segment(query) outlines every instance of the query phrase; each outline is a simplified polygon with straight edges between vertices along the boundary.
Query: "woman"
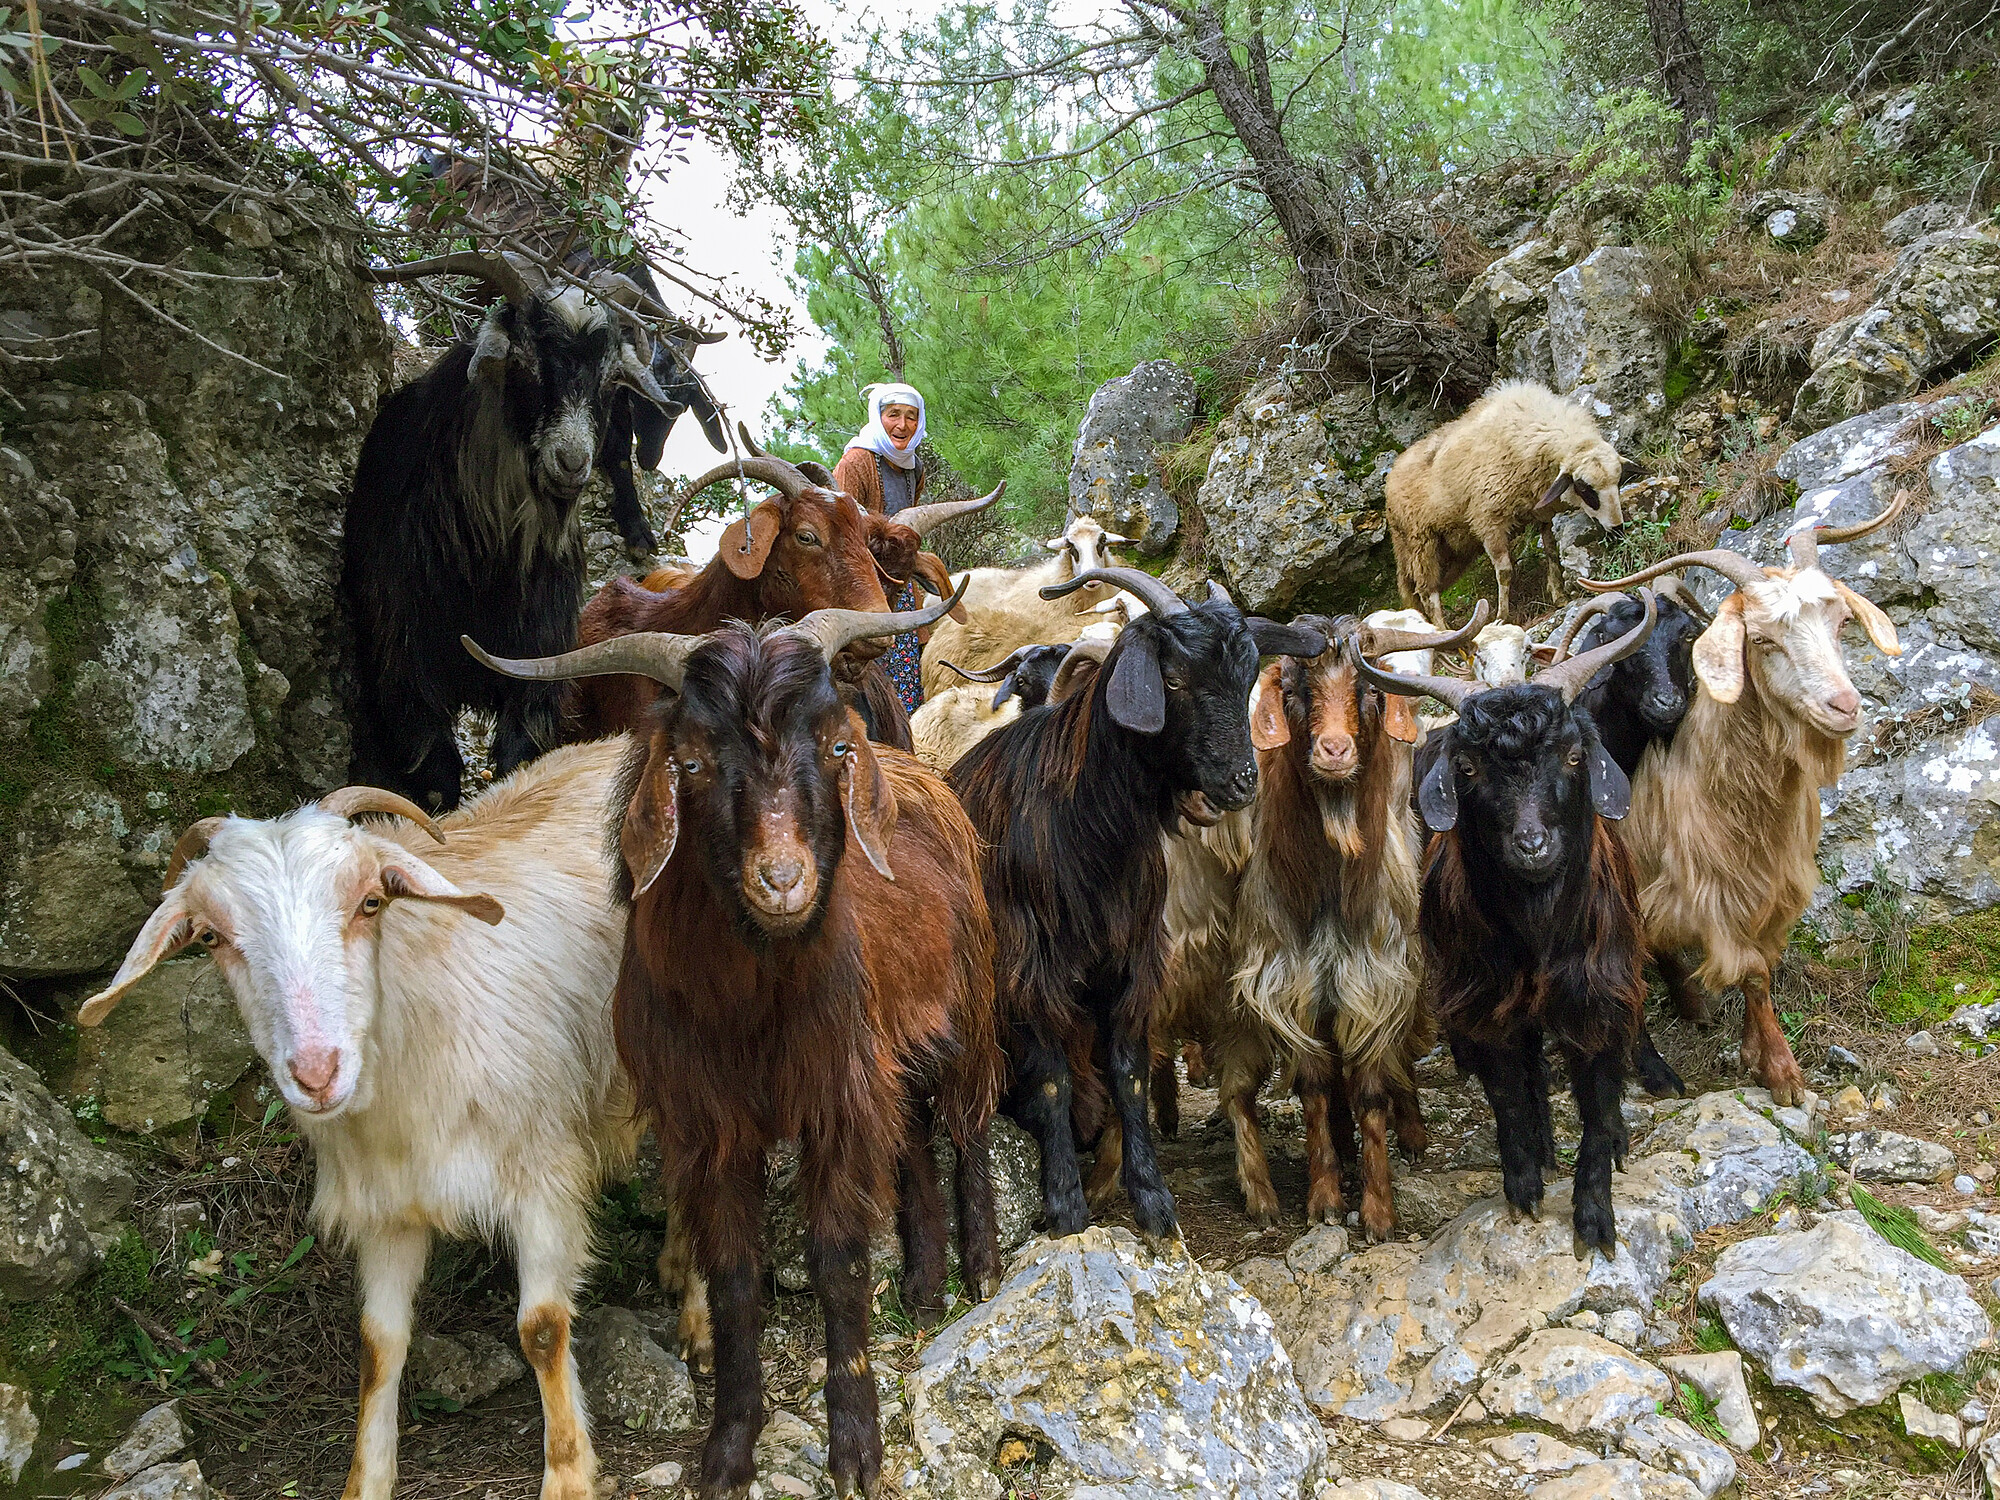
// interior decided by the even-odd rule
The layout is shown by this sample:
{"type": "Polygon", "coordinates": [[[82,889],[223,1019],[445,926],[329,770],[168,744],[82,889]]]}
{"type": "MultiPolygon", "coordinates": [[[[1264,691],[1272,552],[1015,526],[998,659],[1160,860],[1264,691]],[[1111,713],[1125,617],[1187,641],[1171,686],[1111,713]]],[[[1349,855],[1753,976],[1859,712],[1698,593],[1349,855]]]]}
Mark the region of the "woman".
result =
{"type": "MultiPolygon", "coordinates": [[[[865,509],[888,517],[920,502],[926,479],[918,451],[926,433],[924,399],[914,387],[900,383],[879,383],[863,388],[869,403],[869,420],[849,443],[834,471],[835,483],[865,509]]],[[[894,637],[882,660],[906,711],[914,712],[921,703],[920,668],[921,638],[914,632],[894,637]]],[[[890,601],[891,609],[918,608],[918,593],[912,584],[890,601]]]]}

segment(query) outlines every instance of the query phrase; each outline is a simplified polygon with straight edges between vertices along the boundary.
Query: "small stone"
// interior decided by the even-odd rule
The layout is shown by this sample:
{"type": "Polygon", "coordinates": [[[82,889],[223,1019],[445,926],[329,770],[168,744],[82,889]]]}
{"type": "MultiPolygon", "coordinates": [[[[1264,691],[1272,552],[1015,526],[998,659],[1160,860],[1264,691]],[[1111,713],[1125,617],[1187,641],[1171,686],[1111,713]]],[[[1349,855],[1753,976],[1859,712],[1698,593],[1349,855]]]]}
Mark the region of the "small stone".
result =
{"type": "Polygon", "coordinates": [[[1547,1434],[1532,1432],[1516,1432],[1484,1440],[1481,1446],[1501,1461],[1530,1475],[1566,1472],[1597,1461],[1596,1455],[1547,1434]]]}
{"type": "Polygon", "coordinates": [[[180,1452],[188,1443],[189,1435],[181,1418],[177,1402],[170,1401],[151,1408],[136,1421],[125,1437],[104,1460],[103,1469],[112,1479],[122,1479],[158,1464],[180,1452]]]}
{"type": "Polygon", "coordinates": [[[1499,1365],[1479,1391],[1480,1398],[1496,1415],[1545,1422],[1571,1434],[1615,1432],[1639,1416],[1651,1414],[1673,1394],[1672,1385],[1661,1372],[1607,1340],[1587,1332],[1550,1329],[1532,1335],[1499,1365]]]}
{"type": "Polygon", "coordinates": [[[7,1471],[10,1484],[18,1483],[21,1473],[30,1457],[39,1432],[39,1421],[32,1408],[29,1391],[15,1385],[0,1385],[0,1468],[7,1471]]]}
{"type": "Polygon", "coordinates": [[[1591,1463],[1535,1487],[1529,1492],[1530,1500],[1700,1500],[1700,1492],[1693,1483],[1679,1476],[1662,1473],[1627,1457],[1591,1463]]]}
{"type": "Polygon", "coordinates": [[[1827,1144],[1832,1159],[1862,1181],[1921,1183],[1938,1182],[1951,1175],[1956,1162],[1951,1150],[1939,1144],[1890,1131],[1866,1130],[1830,1135],[1827,1144]]]}
{"type": "Polygon", "coordinates": [[[1337,1483],[1318,1492],[1318,1500],[1429,1500],[1428,1496],[1411,1486],[1395,1481],[1380,1479],[1358,1479],[1337,1483]]]}
{"type": "Polygon", "coordinates": [[[529,1373],[527,1365],[517,1352],[486,1331],[473,1329],[453,1338],[418,1332],[412,1339],[408,1357],[411,1388],[418,1391],[433,1391],[462,1406],[476,1402],[529,1373]]]}
{"type": "Polygon", "coordinates": [[[1974,1165],[1970,1170],[1969,1175],[1982,1184],[1991,1183],[1998,1174],[1994,1163],[1982,1161],[1974,1165]]]}
{"type": "Polygon", "coordinates": [[[1640,1417],[1620,1431],[1617,1440],[1621,1449],[1651,1468],[1681,1476],[1695,1485],[1705,1500],[1734,1483],[1737,1477],[1737,1464],[1727,1449],[1699,1433],[1683,1420],[1660,1413],[1640,1417]]]}
{"type": "Polygon", "coordinates": [[[210,1500],[211,1492],[196,1462],[188,1461],[181,1464],[158,1464],[124,1481],[105,1493],[99,1500],[210,1500]]]}
{"type": "Polygon", "coordinates": [[[1861,1061],[1857,1055],[1843,1046],[1836,1044],[1829,1046],[1827,1052],[1827,1063],[1829,1067],[1851,1072],[1859,1072],[1862,1066],[1861,1061]]]}
{"type": "Polygon", "coordinates": [[[1953,1178],[1952,1183],[1953,1190],[1963,1196],[1970,1197],[1976,1195],[1979,1189],[1979,1182],[1971,1176],[1966,1174],[1959,1174],[1953,1178]]]}
{"type": "Polygon", "coordinates": [[[1594,1310],[1584,1309],[1562,1320],[1565,1326],[1589,1332],[1596,1332],[1601,1329],[1603,1322],[1602,1316],[1594,1310]]]}
{"type": "Polygon", "coordinates": [[[684,1471],[683,1464],[669,1460],[656,1465],[634,1476],[634,1484],[659,1489],[673,1489],[681,1484],[684,1471]]]}
{"type": "Polygon", "coordinates": [[[89,1461],[91,1455],[86,1451],[80,1451],[66,1456],[53,1465],[54,1472],[60,1473],[73,1471],[81,1467],[89,1461]]]}
{"type": "Polygon", "coordinates": [[[692,1380],[683,1361],[660,1346],[640,1318],[628,1308],[600,1306],[578,1319],[574,1336],[577,1368],[592,1415],[609,1425],[632,1431],[675,1433],[691,1430],[697,1420],[692,1380]]]}
{"type": "Polygon", "coordinates": [[[1900,1108],[1901,1100],[1897,1090],[1886,1084],[1878,1086],[1870,1106],[1872,1113],[1892,1113],[1900,1108]]]}
{"type": "Polygon", "coordinates": [[[1985,1423],[1989,1414],[1989,1408],[1982,1402],[1974,1398],[1966,1402],[1956,1413],[1957,1418],[1964,1427],[1977,1428],[1985,1423]]]}
{"type": "Polygon", "coordinates": [[[1606,1338],[1627,1348],[1637,1348],[1641,1341],[1645,1330],[1644,1319],[1636,1309],[1621,1308],[1607,1315],[1603,1321],[1602,1332],[1606,1338]]]}
{"type": "Polygon", "coordinates": [[[1345,1228],[1339,1225],[1315,1224],[1284,1253],[1284,1264],[1299,1278],[1323,1274],[1331,1269],[1349,1253],[1350,1240],[1345,1228]]]}
{"type": "Polygon", "coordinates": [[[1475,1425],[1488,1421],[1489,1415],[1486,1407],[1475,1396],[1466,1403],[1461,1414],[1461,1420],[1475,1425]]]}
{"type": "Polygon", "coordinates": [[[1978,1128],[1986,1128],[1991,1126],[1994,1118],[1990,1112],[1984,1109],[1976,1110],[1971,1121],[1978,1128]]]}
{"type": "Polygon", "coordinates": [[[1674,1379],[1686,1381],[1711,1402],[1726,1441],[1739,1451],[1748,1451],[1759,1444],[1760,1431],[1745,1379],[1741,1353],[1731,1350],[1711,1353],[1668,1356],[1660,1362],[1674,1379]]]}
{"type": "Polygon", "coordinates": [[[1906,1392],[1899,1395],[1898,1400],[1906,1434],[1912,1437],[1926,1438],[1945,1443],[1955,1448],[1962,1446],[1962,1434],[1959,1422],[1955,1416],[1938,1413],[1916,1398],[1906,1392]]]}
{"type": "Polygon", "coordinates": [[[1912,1205],[1911,1211],[1921,1227],[1928,1233],[1935,1235],[1947,1235],[1954,1234],[1965,1228],[1969,1221],[1969,1215],[1964,1211],[1942,1212],[1926,1204],[1912,1205]]]}
{"type": "Polygon", "coordinates": [[[1906,1049],[1917,1056],[1938,1056],[1941,1050],[1939,1045],[1928,1030],[1922,1030],[1908,1037],[1905,1042],[1906,1049]]]}
{"type": "Polygon", "coordinates": [[[1392,1441],[1406,1443],[1415,1443],[1429,1436],[1430,1427],[1428,1423],[1419,1419],[1407,1417],[1396,1417],[1383,1422],[1378,1429],[1382,1435],[1392,1441]]]}

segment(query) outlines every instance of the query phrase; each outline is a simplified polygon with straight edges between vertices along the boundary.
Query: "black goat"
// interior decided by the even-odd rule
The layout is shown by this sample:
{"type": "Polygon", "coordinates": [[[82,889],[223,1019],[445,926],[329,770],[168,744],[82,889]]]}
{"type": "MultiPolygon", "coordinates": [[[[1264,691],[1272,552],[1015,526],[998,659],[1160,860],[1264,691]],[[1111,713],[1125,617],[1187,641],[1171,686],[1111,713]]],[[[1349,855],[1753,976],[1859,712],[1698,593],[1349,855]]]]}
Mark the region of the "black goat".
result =
{"type": "Polygon", "coordinates": [[[1072,1110],[1086,1133],[1102,1122],[1102,1094],[1092,1050],[1101,1048],[1124,1141],[1121,1177],[1141,1232],[1156,1240],[1178,1236],[1177,1212],[1154,1153],[1148,1105],[1150,1019],[1164,972],[1165,836],[1182,816],[1205,827],[1250,802],[1258,782],[1247,704],[1261,653],[1319,654],[1326,642],[1316,633],[1245,617],[1220,589],[1194,607],[1143,571],[1117,567],[1088,570],[1040,592],[1050,599],[1099,580],[1133,592],[1151,611],[1121,632],[1091,681],[985,736],[960,758],[948,777],[984,842],[981,875],[994,922],[998,1005],[1012,1066],[1010,1110],[1040,1141],[1043,1202],[1051,1234],[1077,1233],[1088,1223],[1072,1110]]]}
{"type": "Polygon", "coordinates": [[[1620,1106],[1624,1067],[1642,1017],[1644,936],[1631,860],[1610,826],[1630,805],[1630,782],[1600,744],[1591,717],[1571,705],[1596,670],[1641,648],[1656,619],[1653,597],[1642,590],[1643,620],[1620,639],[1546,669],[1531,683],[1486,689],[1465,680],[1383,672],[1353,652],[1358,672],[1387,692],[1438,697],[1458,708],[1458,720],[1427,742],[1418,766],[1420,812],[1434,835],[1425,862],[1419,917],[1431,1002],[1461,1068],[1478,1075],[1494,1110],[1506,1197],[1521,1212],[1539,1213],[1544,1173],[1557,1167],[1543,1029],[1562,1047],[1583,1128],[1575,1175],[1573,1221],[1579,1245],[1616,1255],[1610,1176],[1629,1146],[1620,1106]]]}
{"type": "Polygon", "coordinates": [[[355,631],[359,681],[352,781],[394,789],[437,811],[457,806],[463,765],[452,735],[453,714],[462,707],[488,708],[499,716],[492,750],[496,772],[504,774],[558,742],[559,683],[513,683],[480,669],[457,645],[465,634],[515,656],[552,655],[573,645],[585,581],[583,538],[575,513],[618,396],[631,389],[660,407],[670,403],[650,372],[650,342],[631,326],[625,279],[601,274],[595,296],[565,283],[546,284],[528,262],[459,254],[397,272],[421,275],[424,266],[485,277],[505,294],[485,314],[475,339],[454,345],[430,370],[385,400],[362,447],[346,517],[342,591],[355,631]]]}

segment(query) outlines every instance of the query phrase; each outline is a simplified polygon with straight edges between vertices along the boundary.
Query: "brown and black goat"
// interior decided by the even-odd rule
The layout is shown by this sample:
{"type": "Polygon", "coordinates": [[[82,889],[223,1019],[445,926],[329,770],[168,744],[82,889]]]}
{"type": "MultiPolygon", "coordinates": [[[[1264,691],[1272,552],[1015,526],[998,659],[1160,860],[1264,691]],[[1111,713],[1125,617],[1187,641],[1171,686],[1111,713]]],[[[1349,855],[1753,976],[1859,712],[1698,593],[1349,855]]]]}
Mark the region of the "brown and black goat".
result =
{"type": "Polygon", "coordinates": [[[659,1137],[680,1219],[709,1288],[717,1373],[716,1411],[702,1461],[704,1496],[743,1496],[754,1479],[753,1445],[762,1425],[758,1259],[767,1149],[786,1138],[800,1140],[809,1269],[826,1318],[830,1470],[838,1493],[876,1493],[882,1463],[876,1392],[868,1357],[869,1233],[897,1187],[908,1301],[915,1307],[940,1308],[945,1270],[943,1210],[929,1145],[932,1119],[940,1116],[956,1147],[961,1257],[968,1289],[990,1293],[1000,1273],[986,1132],[1004,1069],[994,1030],[992,930],[981,891],[975,830],[944,784],[909,756],[871,747],[833,685],[830,663],[853,640],[917,628],[942,616],[949,600],[923,612],[816,611],[790,627],[730,625],[704,636],[635,634],[540,662],[494,663],[504,671],[550,677],[634,671],[674,692],[651,712],[626,769],[615,833],[632,886],[633,916],[613,1005],[620,1055],[659,1137]]]}
{"type": "Polygon", "coordinates": [[[1861,700],[1846,671],[1839,631],[1855,620],[1884,655],[1901,654],[1894,625],[1878,607],[1819,568],[1817,543],[1852,541],[1896,519],[1906,502],[1901,494],[1883,514],[1852,527],[1799,527],[1788,538],[1791,566],[1768,569],[1722,547],[1669,558],[1625,579],[1583,585],[1603,592],[1691,566],[1709,567],[1736,584],[1692,649],[1698,691],[1672,741],[1648,747],[1632,780],[1632,814],[1625,833],[1637,868],[1648,946],[1684,1014],[1706,1014],[1702,989],[1740,985],[1745,998],[1742,1063],[1781,1105],[1800,1103],[1806,1085],[1771,1003],[1770,981],[1791,930],[1819,884],[1820,788],[1835,786],[1844,764],[1845,740],[1860,724],[1861,700]],[[1682,949],[1701,950],[1704,960],[1691,973],[1679,956],[1682,949]]]}
{"type": "MultiPolygon", "coordinates": [[[[816,464],[806,470],[765,454],[754,454],[715,468],[694,481],[693,490],[739,476],[768,484],[778,491],[725,530],[715,559],[674,587],[661,591],[622,577],[611,580],[584,605],[576,636],[580,647],[637,633],[699,634],[733,619],[753,624],[828,608],[887,611],[890,591],[914,579],[937,595],[950,593],[949,577],[940,559],[921,551],[922,537],[945,520],[984,508],[996,501],[1005,486],[979,499],[907,508],[892,521],[864,513],[852,498],[832,488],[829,475],[816,464]]],[[[659,696],[659,687],[635,672],[589,679],[570,688],[565,708],[565,728],[572,739],[588,739],[641,727],[645,708],[659,696]]],[[[886,648],[877,640],[855,641],[840,666],[852,678],[886,648]]]]}
{"type": "Polygon", "coordinates": [[[1460,1068],[1478,1075],[1494,1110],[1506,1197],[1518,1211],[1539,1213],[1545,1174],[1557,1166],[1543,1033],[1551,1034],[1564,1055],[1582,1126],[1574,1186],[1573,1221],[1580,1252],[1617,1253],[1609,1179],[1629,1143],[1620,1104],[1624,1072],[1643,1014],[1643,936],[1631,860],[1610,825],[1630,807],[1631,784],[1600,744],[1590,717],[1571,704],[1598,669],[1640,648],[1655,622],[1654,596],[1643,590],[1644,619],[1620,639],[1546,669],[1530,683],[1492,688],[1458,679],[1384,672],[1349,647],[1360,676],[1391,693],[1433,696],[1458,708],[1458,720],[1427,739],[1419,763],[1418,809],[1434,835],[1426,857],[1419,914],[1428,993],[1460,1068]]]}
{"type": "Polygon", "coordinates": [[[1166,877],[1162,840],[1183,818],[1204,825],[1250,803],[1258,779],[1247,706],[1261,653],[1318,654],[1322,635],[1244,616],[1219,588],[1192,607],[1159,581],[1133,568],[1087,570],[1042,592],[1051,598],[1100,580],[1130,591],[1151,611],[1126,627],[1092,674],[1067,693],[1060,676],[1050,702],[989,734],[958,760],[949,777],[984,841],[982,874],[995,929],[999,1001],[1013,1070],[1009,1109],[1039,1139],[1046,1224],[1052,1234],[1076,1233],[1089,1222],[1072,1120],[1101,1117],[1102,1092],[1092,1051],[1101,1053],[1122,1134],[1121,1177],[1141,1232],[1156,1241],[1179,1236],[1176,1207],[1159,1169],[1148,1116],[1149,1024],[1163,974],[1166,877]]]}

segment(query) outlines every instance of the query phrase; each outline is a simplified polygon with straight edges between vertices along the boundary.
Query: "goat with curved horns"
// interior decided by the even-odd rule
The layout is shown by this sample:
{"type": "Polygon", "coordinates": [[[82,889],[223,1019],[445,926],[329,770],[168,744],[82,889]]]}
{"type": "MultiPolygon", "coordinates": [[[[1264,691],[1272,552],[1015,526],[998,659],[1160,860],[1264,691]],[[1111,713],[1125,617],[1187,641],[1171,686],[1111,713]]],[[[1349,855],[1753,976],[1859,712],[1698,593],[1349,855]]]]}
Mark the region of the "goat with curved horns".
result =
{"type": "Polygon", "coordinates": [[[1625,835],[1638,871],[1648,947],[1684,1013],[1705,1013],[1702,990],[1740,986],[1745,994],[1742,1061],[1781,1105],[1799,1103],[1806,1085],[1771,1003],[1769,982],[1792,928],[1820,881],[1815,856],[1821,829],[1819,790],[1836,784],[1844,763],[1845,738],[1859,727],[1861,700],[1847,673],[1838,633],[1853,618],[1885,656],[1901,654],[1895,628],[1878,607],[1818,567],[1818,544],[1855,540],[1895,521],[1908,502],[1901,492],[1882,514],[1852,527],[1801,526],[1788,536],[1789,567],[1766,568],[1725,547],[1680,554],[1617,581],[1580,580],[1585,588],[1606,593],[1692,566],[1708,567],[1736,585],[1692,649],[1699,689],[1672,741],[1647,748],[1633,782],[1633,804],[1625,835]],[[1704,959],[1691,973],[1679,956],[1683,949],[1702,950],[1704,959]]]}
{"type": "Polygon", "coordinates": [[[1642,935],[1631,862],[1609,824],[1630,806],[1630,783],[1600,744],[1590,717],[1572,704],[1598,670],[1639,650],[1655,623],[1653,595],[1643,592],[1644,616],[1638,627],[1612,642],[1545,669],[1530,683],[1491,688],[1457,679],[1385,672],[1350,647],[1358,675],[1389,693],[1435,696],[1457,708],[1459,719],[1427,742],[1419,762],[1419,810],[1434,834],[1426,859],[1419,915],[1431,1002],[1461,1068],[1478,1075],[1494,1110],[1506,1197],[1518,1211],[1539,1213],[1544,1175],[1557,1167],[1543,1030],[1562,1046],[1582,1126],[1572,1217],[1580,1250],[1616,1255],[1610,1177],[1629,1147],[1620,1107],[1624,1071],[1643,1014],[1642,935]]]}
{"type": "Polygon", "coordinates": [[[545,662],[503,662],[472,651],[500,671],[546,679],[595,672],[640,672],[666,688],[627,764],[614,827],[634,897],[632,925],[613,1003],[619,1051],[659,1137],[677,1208],[710,1291],[717,1377],[714,1419],[703,1457],[703,1494],[739,1497],[755,1478],[753,1446],[762,1422],[757,1255],[767,1149],[782,1139],[800,1139],[809,1269],[827,1322],[829,1469],[839,1493],[875,1493],[882,1463],[875,1386],[867,1356],[870,1231],[897,1182],[907,1305],[942,1312],[946,1234],[930,1139],[934,1112],[951,1134],[957,1158],[961,1262],[974,1296],[992,1291],[1000,1272],[986,1134],[1003,1066],[995,1034],[992,943],[973,827],[942,782],[910,757],[870,746],[832,686],[831,662],[856,640],[918,628],[942,616],[956,596],[920,612],[814,611],[795,625],[617,637],[545,662]]]}

